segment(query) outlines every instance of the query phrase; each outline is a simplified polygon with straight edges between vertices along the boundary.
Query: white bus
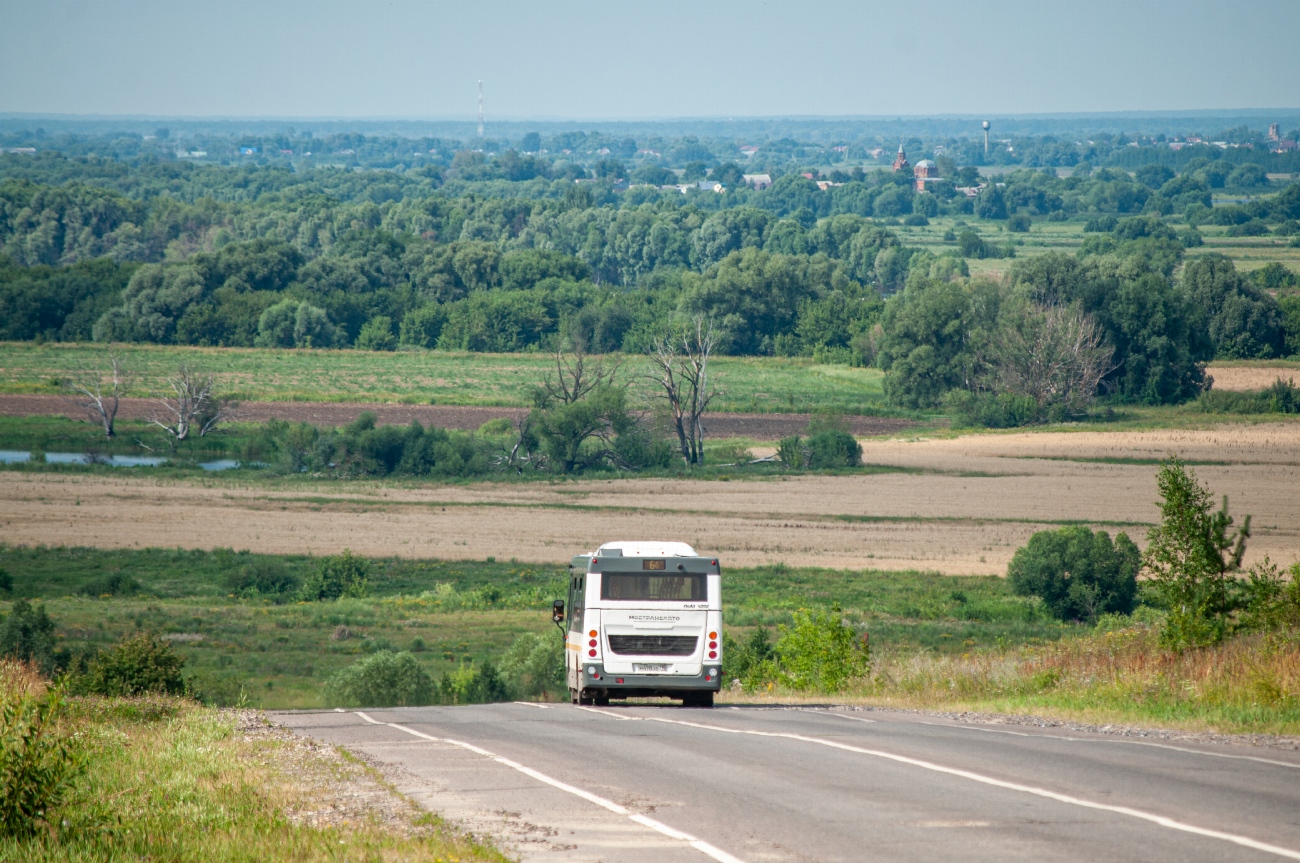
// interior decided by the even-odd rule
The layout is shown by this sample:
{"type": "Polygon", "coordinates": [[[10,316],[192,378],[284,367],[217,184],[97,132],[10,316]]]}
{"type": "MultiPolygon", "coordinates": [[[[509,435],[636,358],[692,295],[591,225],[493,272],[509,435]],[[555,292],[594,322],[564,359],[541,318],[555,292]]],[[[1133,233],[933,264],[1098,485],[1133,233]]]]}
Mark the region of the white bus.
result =
{"type": "Polygon", "coordinates": [[[572,558],[567,601],[555,600],[552,618],[565,629],[567,683],[573,703],[604,705],[612,699],[635,697],[665,697],[681,699],[685,706],[712,706],[715,692],[719,691],[722,666],[722,629],[720,568],[718,559],[700,556],[689,544],[675,542],[610,542],[591,553],[572,558]]]}

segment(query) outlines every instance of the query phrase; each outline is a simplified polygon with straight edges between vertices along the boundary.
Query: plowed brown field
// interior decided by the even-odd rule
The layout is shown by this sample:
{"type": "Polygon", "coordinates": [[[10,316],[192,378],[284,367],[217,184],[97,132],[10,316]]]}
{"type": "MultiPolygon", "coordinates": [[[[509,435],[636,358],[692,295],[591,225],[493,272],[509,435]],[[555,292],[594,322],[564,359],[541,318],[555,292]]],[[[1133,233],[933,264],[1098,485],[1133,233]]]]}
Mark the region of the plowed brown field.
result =
{"type": "Polygon", "coordinates": [[[1011,555],[1033,532],[1066,521],[1081,521],[1126,531],[1141,543],[1157,515],[1153,462],[1175,451],[1191,462],[1216,493],[1230,495],[1233,511],[1255,516],[1248,562],[1266,555],[1285,564],[1300,558],[1300,422],[1259,425],[1227,425],[1204,431],[976,435],[948,440],[864,441],[864,460],[923,472],[722,482],[650,479],[540,483],[486,483],[467,486],[403,485],[353,482],[271,488],[227,480],[159,481],[147,477],[0,472],[0,538],[10,543],[118,547],[231,547],[270,552],[328,553],[347,548],[369,555],[562,561],[613,537],[684,539],[737,565],[783,562],[848,568],[927,569],[953,574],[1002,573],[1011,555]]]}
{"type": "MultiPolygon", "coordinates": [[[[249,422],[261,422],[273,418],[335,428],[352,422],[363,412],[373,413],[379,425],[405,425],[414,420],[440,428],[472,430],[493,419],[504,417],[514,420],[526,414],[526,408],[345,402],[243,402],[235,410],[236,419],[249,422]]],[[[737,437],[774,441],[786,436],[805,433],[811,414],[731,413],[710,413],[705,416],[708,433],[714,438],[737,437]]],[[[0,394],[0,416],[62,415],[83,420],[86,412],[69,399],[60,396],[0,394]]],[[[846,418],[853,432],[862,436],[894,434],[917,425],[913,420],[855,415],[846,418]]],[[[121,401],[118,417],[122,419],[144,419],[157,414],[157,403],[149,399],[128,398],[121,401]]]]}

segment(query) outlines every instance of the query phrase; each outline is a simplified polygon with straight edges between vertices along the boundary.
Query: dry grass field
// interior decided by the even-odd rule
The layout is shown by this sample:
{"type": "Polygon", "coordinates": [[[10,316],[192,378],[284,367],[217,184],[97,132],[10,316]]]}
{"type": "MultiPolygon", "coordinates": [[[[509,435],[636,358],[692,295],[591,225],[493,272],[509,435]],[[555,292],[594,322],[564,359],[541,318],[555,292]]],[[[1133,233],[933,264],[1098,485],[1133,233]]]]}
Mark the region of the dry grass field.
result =
{"type": "Polygon", "coordinates": [[[1127,531],[1139,544],[1156,516],[1156,460],[1178,452],[1217,493],[1230,495],[1233,512],[1255,516],[1248,562],[1266,555],[1285,564],[1300,558],[1300,422],[1225,425],[1203,430],[983,434],[944,439],[864,441],[864,462],[900,467],[899,473],[722,481],[644,479],[455,485],[356,482],[319,484],[242,483],[218,478],[164,481],[137,475],[0,472],[0,538],[9,543],[114,547],[248,548],[255,551],[324,554],[347,548],[365,555],[560,562],[607,539],[670,536],[687,540],[740,566],[773,562],[841,568],[918,569],[954,574],[1001,574],[1014,551],[1035,531],[1072,521],[1127,531]]]}
{"type": "Polygon", "coordinates": [[[1232,391],[1247,391],[1267,388],[1280,378],[1284,380],[1300,378],[1300,363],[1291,363],[1272,365],[1260,363],[1251,364],[1213,365],[1208,367],[1207,372],[1214,380],[1214,389],[1232,391]]]}

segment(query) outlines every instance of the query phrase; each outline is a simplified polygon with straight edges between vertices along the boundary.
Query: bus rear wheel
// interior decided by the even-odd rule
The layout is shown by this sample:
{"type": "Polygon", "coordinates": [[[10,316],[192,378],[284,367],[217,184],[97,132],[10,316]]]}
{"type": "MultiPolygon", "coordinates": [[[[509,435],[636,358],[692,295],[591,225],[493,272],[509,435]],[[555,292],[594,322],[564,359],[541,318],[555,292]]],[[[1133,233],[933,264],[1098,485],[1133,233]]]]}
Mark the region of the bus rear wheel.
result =
{"type": "Polygon", "coordinates": [[[714,706],[714,694],[711,690],[704,692],[692,693],[686,694],[683,698],[683,707],[705,707],[710,708],[714,706]]]}

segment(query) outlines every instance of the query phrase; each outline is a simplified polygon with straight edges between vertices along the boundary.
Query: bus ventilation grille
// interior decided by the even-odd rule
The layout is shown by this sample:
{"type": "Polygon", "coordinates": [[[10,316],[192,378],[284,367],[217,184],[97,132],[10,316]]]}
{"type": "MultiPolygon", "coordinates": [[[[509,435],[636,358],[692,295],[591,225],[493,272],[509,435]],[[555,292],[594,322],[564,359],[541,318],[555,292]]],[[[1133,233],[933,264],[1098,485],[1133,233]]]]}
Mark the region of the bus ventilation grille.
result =
{"type": "Polygon", "coordinates": [[[689,656],[695,652],[698,639],[692,636],[652,636],[630,635],[609,635],[610,651],[616,654],[648,656],[689,656]]]}

